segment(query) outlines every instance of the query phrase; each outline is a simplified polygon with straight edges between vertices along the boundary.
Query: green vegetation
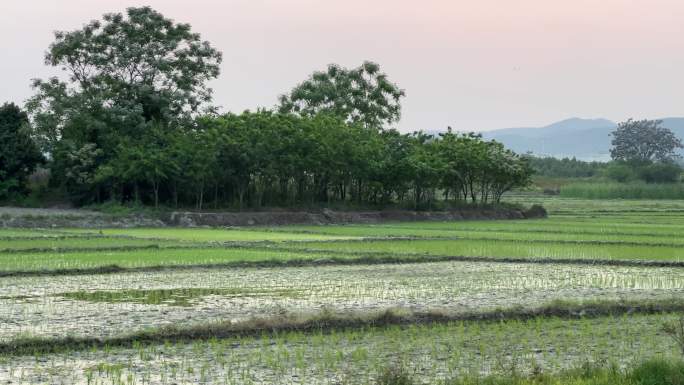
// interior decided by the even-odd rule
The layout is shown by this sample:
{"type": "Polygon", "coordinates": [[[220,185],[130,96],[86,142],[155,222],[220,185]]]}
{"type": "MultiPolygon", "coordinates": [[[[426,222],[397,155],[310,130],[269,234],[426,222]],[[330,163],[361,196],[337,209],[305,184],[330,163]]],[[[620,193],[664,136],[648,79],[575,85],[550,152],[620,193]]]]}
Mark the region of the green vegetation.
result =
{"type": "Polygon", "coordinates": [[[577,183],[563,186],[560,191],[561,196],[565,197],[591,199],[641,199],[645,200],[650,199],[684,199],[684,184],[659,184],[637,183],[577,183]]]}
{"type": "Polygon", "coordinates": [[[613,135],[611,154],[613,161],[605,163],[580,161],[575,159],[562,159],[529,157],[530,166],[538,173],[534,180],[537,189],[547,194],[555,195],[559,194],[565,197],[592,199],[684,199],[684,184],[682,184],[682,166],[676,162],[681,158],[675,153],[678,149],[683,148],[682,141],[669,129],[660,126],[662,122],[645,120],[639,121],[629,120],[619,124],[613,135]]]}
{"type": "Polygon", "coordinates": [[[359,68],[347,69],[331,63],[325,71],[316,71],[310,78],[298,85],[288,95],[281,95],[279,111],[283,113],[295,113],[307,116],[314,116],[321,113],[326,113],[338,116],[351,123],[359,123],[366,128],[373,129],[397,122],[400,117],[401,108],[400,99],[405,96],[405,92],[389,81],[386,74],[380,72],[380,66],[372,62],[364,62],[359,68]]]}
{"type": "MultiPolygon", "coordinates": [[[[534,220],[431,222],[238,228],[0,229],[0,383],[119,384],[300,384],[581,385],[684,385],[684,279],[684,191],[675,153],[683,143],[657,121],[622,122],[614,133],[611,164],[521,156],[475,133],[403,134],[390,127],[399,120],[404,93],[376,63],[366,61],[355,69],[331,64],[281,96],[278,107],[222,114],[212,105],[210,83],[218,77],[222,54],[185,24],[174,21],[146,6],[106,15],[71,32],[56,32],[45,58],[48,65],[65,71],[64,76],[34,81],[35,94],[22,109],[10,103],[0,107],[0,200],[29,203],[55,196],[117,216],[150,215],[136,223],[162,218],[168,207],[230,209],[282,207],[405,208],[420,210],[471,207],[479,210],[543,203],[552,217],[534,220]],[[528,191],[536,168],[541,189],[552,199],[528,191]],[[32,197],[23,198],[31,175],[32,197]],[[47,169],[32,174],[42,162],[47,169]]],[[[7,212],[1,219],[3,224],[26,225],[7,212]]]]}
{"type": "Polygon", "coordinates": [[[684,147],[681,140],[669,129],[661,126],[662,121],[658,120],[643,120],[637,121],[630,119],[624,122],[620,123],[613,133],[611,156],[613,160],[627,162],[633,164],[647,164],[653,162],[671,162],[677,157],[675,151],[684,147]]]}
{"type": "MultiPolygon", "coordinates": [[[[679,353],[657,329],[660,322],[672,319],[671,315],[633,315],[569,320],[551,317],[496,322],[466,321],[433,324],[376,326],[333,331],[287,331],[271,334],[228,336],[215,339],[148,344],[140,343],[121,348],[116,340],[110,340],[108,347],[86,350],[74,355],[72,349],[51,354],[60,364],[61,370],[67,371],[84,361],[95,362],[122,363],[120,377],[142,378],[151,373],[161,374],[170,381],[185,383],[223,379],[236,383],[257,383],[266,377],[270,383],[289,382],[294,376],[305,383],[317,383],[327,376],[345,376],[357,384],[373,384],[391,361],[407,368],[406,372],[417,381],[439,383],[445,379],[473,378],[486,375],[523,377],[525,373],[562,373],[560,379],[570,374],[562,371],[568,367],[580,367],[587,362],[610,362],[619,367],[640,360],[657,359],[668,364],[650,371],[640,366],[639,375],[675,372],[667,369],[679,353]]],[[[11,358],[17,363],[26,361],[33,362],[30,372],[51,376],[63,375],[60,370],[50,371],[32,356],[11,358]]],[[[191,333],[210,332],[220,337],[220,329],[209,327],[191,333]]],[[[168,335],[177,329],[171,327],[158,332],[168,335]]],[[[42,345],[42,341],[24,341],[22,343],[42,345]]],[[[587,374],[584,380],[600,380],[592,375],[587,374]]],[[[146,341],[142,332],[135,340],[146,341]]]]}
{"type": "Polygon", "coordinates": [[[677,264],[683,262],[684,203],[677,201],[656,201],[588,200],[557,198],[536,198],[519,196],[510,199],[538,203],[549,207],[551,218],[534,220],[389,223],[377,225],[285,226],[274,228],[227,229],[193,228],[164,228],[19,230],[15,229],[0,229],[0,270],[6,274],[40,272],[118,271],[122,269],[154,269],[159,267],[263,265],[340,264],[363,263],[469,260],[480,258],[487,260],[557,260],[565,262],[600,261],[612,263],[652,262],[677,264]]]}
{"type": "Polygon", "coordinates": [[[309,208],[313,207],[438,209],[467,204],[499,204],[505,193],[530,188],[535,170],[539,189],[549,194],[588,198],[681,199],[681,168],[677,165],[675,151],[683,146],[680,139],[657,121],[625,121],[613,133],[612,162],[607,164],[569,159],[538,158],[516,154],[495,141],[484,141],[480,135],[447,131],[434,136],[421,131],[404,135],[391,127],[399,120],[404,90],[390,80],[377,63],[366,61],[354,69],[332,64],[316,72],[279,98],[279,106],[240,113],[220,113],[212,103],[209,82],[218,78],[222,54],[185,24],[176,22],[148,7],[128,8],[125,13],[108,14],[74,31],[58,32],[46,55],[46,63],[67,72],[64,77],[33,81],[36,93],[26,104],[28,115],[13,105],[5,105],[5,128],[7,154],[23,154],[26,159],[0,159],[0,199],[25,192],[26,178],[45,155],[48,160],[31,197],[23,199],[26,204],[37,203],[39,195],[125,214],[123,207],[154,207],[153,214],[168,207],[193,207],[198,210],[279,207],[309,208]],[[607,180],[619,182],[670,183],[674,186],[565,186],[568,178],[592,183],[607,180]]]}
{"type": "Polygon", "coordinates": [[[85,270],[102,271],[118,271],[122,269],[135,269],[159,267],[190,266],[232,265],[249,264],[269,264],[273,265],[286,264],[290,261],[304,262],[327,258],[327,254],[263,249],[225,248],[208,247],[204,248],[145,248],[134,250],[83,251],[55,252],[49,251],[21,253],[15,252],[3,255],[0,259],[0,271],[7,275],[30,272],[58,272],[62,274],[75,273],[85,270]]]}
{"type": "MultiPolygon", "coordinates": [[[[575,368],[556,374],[535,373],[531,375],[524,375],[517,373],[511,373],[507,375],[473,376],[446,382],[447,385],[656,385],[677,385],[684,384],[684,362],[674,360],[652,359],[645,362],[631,365],[624,369],[614,366],[606,365],[604,366],[586,363],[575,368]]],[[[394,369],[386,372],[378,379],[377,384],[394,384],[411,385],[415,384],[409,373],[394,369]]]]}
{"type": "Polygon", "coordinates": [[[617,244],[605,245],[598,243],[589,244],[540,242],[498,241],[489,238],[484,242],[480,240],[412,240],[364,241],[353,242],[347,241],[318,243],[310,242],[304,242],[292,245],[292,249],[302,249],[315,252],[338,251],[347,254],[370,253],[387,253],[395,255],[401,254],[478,257],[545,259],[562,259],[569,260],[576,259],[605,260],[622,259],[620,260],[679,261],[684,258],[684,249],[680,246],[650,246],[621,245],[617,244]]]}
{"type": "Polygon", "coordinates": [[[653,200],[619,199],[596,200],[590,199],[568,198],[557,199],[556,197],[525,194],[507,195],[506,200],[513,203],[539,204],[544,206],[554,219],[573,218],[581,218],[593,222],[614,222],[617,227],[622,224],[647,223],[661,223],[671,217],[675,222],[684,217],[684,200],[653,200]]]}
{"type": "MultiPolygon", "coordinates": [[[[405,207],[434,209],[438,200],[487,204],[498,203],[505,192],[528,186],[532,172],[527,160],[494,141],[485,141],[479,135],[448,132],[436,136],[423,133],[401,134],[390,126],[399,119],[404,91],[391,81],[377,63],[367,61],[352,70],[331,63],[325,71],[318,71],[281,98],[273,110],[260,109],[238,113],[220,113],[211,103],[211,90],[207,84],[218,77],[222,55],[187,24],[178,23],[145,6],[103,16],[77,30],[58,32],[46,55],[46,64],[65,70],[65,77],[34,81],[35,94],[26,104],[31,119],[24,124],[31,134],[28,142],[48,156],[50,190],[79,205],[94,205],[121,212],[116,205],[211,208],[314,207],[337,204],[343,207],[405,207]]],[[[26,161],[26,173],[33,169],[33,163],[26,161]]]]}
{"type": "Polygon", "coordinates": [[[15,105],[6,103],[0,107],[0,200],[13,198],[18,194],[26,193],[28,176],[34,171],[38,164],[44,161],[43,156],[31,138],[29,130],[29,120],[27,114],[15,105]]]}
{"type": "Polygon", "coordinates": [[[243,384],[276,383],[324,383],[332,378],[351,384],[389,383],[458,385],[533,384],[677,384],[683,343],[682,320],[684,201],[671,200],[589,200],[519,194],[505,197],[509,203],[540,203],[549,208],[550,217],[545,219],[268,227],[243,229],[185,228],[63,229],[0,229],[0,303],[4,309],[0,345],[0,380],[29,383],[148,383],[156,385],[171,383],[243,384]]]}
{"type": "Polygon", "coordinates": [[[63,230],[66,232],[80,234],[103,234],[109,236],[122,236],[149,239],[156,239],[186,241],[209,242],[236,242],[259,241],[288,241],[311,240],[328,240],[350,238],[354,238],[354,236],[340,236],[320,234],[311,234],[282,231],[277,232],[260,229],[256,230],[242,229],[217,229],[205,228],[201,229],[191,228],[131,228],[127,229],[104,229],[95,231],[91,230],[81,230],[77,229],[63,230]]]}
{"type": "Polygon", "coordinates": [[[567,158],[559,159],[551,157],[541,157],[529,156],[530,165],[534,169],[537,176],[547,177],[568,178],[584,178],[600,176],[602,171],[607,165],[601,162],[588,162],[571,158],[567,158]]]}
{"type": "MultiPolygon", "coordinates": [[[[107,249],[148,248],[153,247],[157,248],[160,247],[160,242],[153,240],[118,237],[59,237],[50,237],[22,239],[18,237],[4,239],[0,239],[0,252],[39,251],[46,251],[50,252],[70,250],[75,251],[81,251],[91,249],[103,250],[107,249]]],[[[164,247],[180,246],[185,245],[180,242],[165,242],[164,247]]]]}

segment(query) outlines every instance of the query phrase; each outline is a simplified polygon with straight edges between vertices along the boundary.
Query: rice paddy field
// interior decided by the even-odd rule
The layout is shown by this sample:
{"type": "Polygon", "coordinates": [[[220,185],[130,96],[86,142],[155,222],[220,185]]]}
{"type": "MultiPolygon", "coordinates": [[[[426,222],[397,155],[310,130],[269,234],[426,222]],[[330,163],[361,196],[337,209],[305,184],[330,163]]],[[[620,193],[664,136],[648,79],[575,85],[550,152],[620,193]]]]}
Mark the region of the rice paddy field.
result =
{"type": "Polygon", "coordinates": [[[681,359],[681,348],[663,330],[663,323],[677,321],[684,313],[684,201],[590,200],[520,195],[508,198],[515,203],[542,204],[550,211],[547,219],[444,222],[409,222],[362,225],[292,226],[258,228],[0,229],[0,383],[9,384],[374,384],[388,367],[403,367],[419,384],[446,384],[459,379],[495,375],[554,373],[588,364],[624,368],[647,359],[681,359]]]}

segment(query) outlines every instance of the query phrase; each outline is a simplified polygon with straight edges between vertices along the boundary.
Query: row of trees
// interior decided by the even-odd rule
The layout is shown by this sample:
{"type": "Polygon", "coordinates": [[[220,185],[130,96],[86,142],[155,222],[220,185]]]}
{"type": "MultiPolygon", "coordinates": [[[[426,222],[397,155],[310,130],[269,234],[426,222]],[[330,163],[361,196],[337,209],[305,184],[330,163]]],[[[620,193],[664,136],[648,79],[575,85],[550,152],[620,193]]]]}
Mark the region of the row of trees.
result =
{"type": "Polygon", "coordinates": [[[409,202],[416,207],[428,207],[438,198],[484,203],[499,202],[504,192],[528,184],[531,172],[526,160],[507,150],[500,143],[483,141],[478,135],[448,132],[436,137],[422,133],[402,134],[394,130],[370,130],[359,124],[349,124],[334,116],[322,113],[310,117],[264,111],[216,116],[204,116],[196,120],[190,130],[186,125],[173,131],[152,127],[137,141],[123,140],[108,158],[93,144],[69,148],[57,153],[52,172],[64,183],[69,195],[83,203],[94,200],[132,200],[157,205],[206,207],[211,206],[249,207],[306,205],[319,203],[350,202],[361,204],[387,205],[393,202],[409,202]]]}
{"type": "MultiPolygon", "coordinates": [[[[80,204],[109,201],[134,201],[157,205],[206,207],[208,203],[215,206],[251,207],[339,202],[385,205],[394,202],[407,202],[415,206],[429,206],[438,197],[480,203],[498,202],[505,191],[529,184],[531,172],[527,160],[505,149],[500,143],[483,141],[478,135],[448,132],[436,137],[422,133],[402,134],[387,127],[399,120],[404,91],[389,80],[376,63],[366,62],[352,70],[334,65],[315,73],[282,97],[275,109],[237,114],[219,114],[211,105],[211,90],[206,83],[218,76],[222,55],[185,24],[176,23],[148,7],[127,9],[126,14],[109,14],[72,32],[58,32],[46,55],[46,63],[65,70],[67,77],[33,81],[36,94],[26,104],[31,121],[21,112],[18,126],[39,146],[52,175],[52,186],[65,192],[69,198],[80,204]]],[[[38,158],[23,169],[26,174],[36,165],[38,158]]]]}
{"type": "Polygon", "coordinates": [[[557,178],[603,178],[619,182],[643,181],[649,183],[673,183],[681,181],[682,167],[672,159],[664,161],[642,162],[632,162],[617,160],[606,162],[588,162],[571,158],[560,159],[549,157],[539,157],[529,156],[528,160],[536,175],[544,177],[557,178]]]}
{"type": "Polygon", "coordinates": [[[599,176],[606,166],[605,162],[579,160],[575,158],[564,158],[560,159],[552,157],[543,157],[529,156],[529,161],[531,166],[535,171],[535,175],[546,177],[565,178],[585,178],[599,176]]]}
{"type": "Polygon", "coordinates": [[[212,92],[206,82],[218,77],[222,55],[185,24],[173,22],[147,6],[107,15],[72,32],[57,32],[45,58],[49,65],[63,69],[66,76],[34,81],[35,95],[26,104],[28,114],[12,103],[0,108],[0,199],[26,192],[26,179],[41,162],[51,171],[51,186],[79,204],[115,200],[179,206],[264,206],[340,202],[383,204],[408,201],[414,206],[429,205],[438,198],[484,203],[498,202],[505,191],[529,184],[533,168],[543,175],[569,177],[604,175],[617,180],[642,179],[651,182],[678,181],[680,170],[674,163],[676,151],[683,143],[657,121],[628,121],[620,124],[613,134],[612,163],[607,165],[577,161],[521,157],[505,149],[500,143],[483,141],[478,135],[447,132],[436,137],[420,132],[405,135],[387,128],[399,120],[404,91],[388,79],[377,63],[367,62],[351,70],[334,64],[314,74],[280,98],[274,109],[221,115],[210,105],[212,92]]]}

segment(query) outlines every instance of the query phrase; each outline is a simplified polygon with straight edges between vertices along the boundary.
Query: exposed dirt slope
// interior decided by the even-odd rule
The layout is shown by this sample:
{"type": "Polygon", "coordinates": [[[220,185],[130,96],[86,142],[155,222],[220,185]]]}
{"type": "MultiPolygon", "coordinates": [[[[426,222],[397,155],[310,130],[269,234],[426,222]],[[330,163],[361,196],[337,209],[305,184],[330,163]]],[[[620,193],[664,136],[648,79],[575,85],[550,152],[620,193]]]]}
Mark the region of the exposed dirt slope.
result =
{"type": "Polygon", "coordinates": [[[114,216],[93,211],[73,209],[40,209],[0,207],[0,227],[48,228],[55,227],[95,228],[102,227],[163,227],[167,226],[190,227],[202,226],[215,227],[238,226],[265,226],[295,224],[337,224],[360,223],[378,223],[394,221],[447,221],[489,219],[520,219],[546,217],[546,211],[538,205],[528,210],[506,208],[488,209],[467,209],[447,211],[402,211],[398,210],[357,212],[324,210],[318,211],[271,211],[249,212],[172,212],[156,217],[142,215],[114,216]]]}

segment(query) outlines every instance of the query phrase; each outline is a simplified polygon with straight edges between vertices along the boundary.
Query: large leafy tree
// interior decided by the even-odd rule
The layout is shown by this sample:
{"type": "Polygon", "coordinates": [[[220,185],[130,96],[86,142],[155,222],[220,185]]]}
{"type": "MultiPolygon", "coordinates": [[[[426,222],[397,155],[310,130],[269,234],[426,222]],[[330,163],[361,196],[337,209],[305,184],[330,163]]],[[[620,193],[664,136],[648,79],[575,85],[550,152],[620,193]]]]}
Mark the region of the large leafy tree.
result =
{"type": "Polygon", "coordinates": [[[684,148],[681,140],[669,129],[661,126],[662,121],[658,120],[644,120],[636,121],[631,119],[627,121],[620,123],[617,128],[612,134],[612,148],[610,151],[613,160],[642,164],[656,161],[661,162],[669,162],[678,157],[675,150],[684,148]]]}
{"type": "Polygon", "coordinates": [[[27,114],[13,103],[6,103],[0,107],[0,197],[5,197],[12,192],[24,192],[26,179],[44,158],[29,135],[29,122],[27,114]]]}
{"type": "MultiPolygon", "coordinates": [[[[126,9],[126,13],[105,14],[102,19],[93,21],[78,30],[67,32],[57,32],[45,58],[48,65],[61,68],[67,77],[33,81],[36,94],[28,103],[34,123],[34,134],[46,152],[52,155],[57,165],[66,163],[55,158],[70,152],[83,152],[85,148],[102,153],[96,157],[95,169],[119,155],[121,144],[145,139],[147,132],[155,128],[167,129],[182,126],[204,106],[208,106],[212,91],[207,85],[208,81],[218,76],[221,54],[192,30],[189,24],[177,23],[148,7],[126,9]]],[[[56,175],[65,174],[58,169],[56,175]]]]}
{"type": "Polygon", "coordinates": [[[139,184],[148,183],[152,189],[154,206],[159,207],[160,186],[166,181],[178,175],[180,171],[178,160],[173,151],[174,135],[156,127],[145,133],[142,140],[122,142],[117,149],[116,156],[111,159],[109,163],[100,167],[98,176],[101,180],[130,181],[134,183],[134,193],[136,202],[140,200],[139,191],[139,184]]]}
{"type": "Polygon", "coordinates": [[[384,125],[393,123],[399,120],[401,111],[400,99],[405,96],[405,92],[395,84],[388,80],[387,75],[381,72],[380,67],[377,63],[366,61],[360,67],[349,69],[331,63],[326,70],[314,72],[309,78],[297,86],[288,94],[280,96],[280,112],[292,112],[307,116],[313,116],[321,112],[332,114],[352,123],[360,123],[370,128],[381,129],[384,125]]]}

